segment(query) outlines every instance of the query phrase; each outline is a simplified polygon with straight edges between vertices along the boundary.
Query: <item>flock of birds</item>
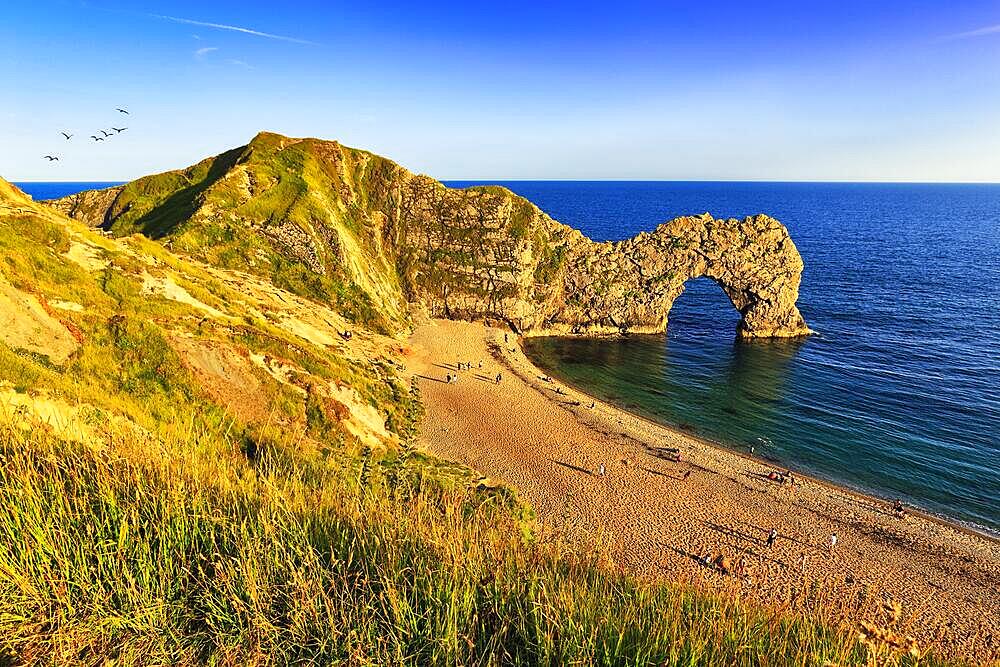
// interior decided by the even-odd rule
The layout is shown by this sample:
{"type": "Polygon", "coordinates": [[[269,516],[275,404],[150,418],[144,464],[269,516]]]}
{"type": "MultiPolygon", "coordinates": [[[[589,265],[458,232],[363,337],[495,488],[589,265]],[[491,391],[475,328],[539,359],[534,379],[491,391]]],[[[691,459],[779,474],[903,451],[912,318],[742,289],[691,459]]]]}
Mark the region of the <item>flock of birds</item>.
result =
{"type": "MultiPolygon", "coordinates": [[[[125,127],[116,127],[112,126],[110,129],[113,133],[102,129],[98,130],[95,134],[90,136],[95,142],[104,141],[123,132],[129,128],[125,127]],[[97,136],[98,132],[102,136],[97,136]]],[[[42,159],[46,159],[50,162],[59,161],[61,157],[54,155],[45,155],[42,159]]],[[[60,133],[69,142],[75,135],[64,131],[60,133]]],[[[120,114],[129,115],[128,110],[121,108],[115,108],[120,114]]]]}

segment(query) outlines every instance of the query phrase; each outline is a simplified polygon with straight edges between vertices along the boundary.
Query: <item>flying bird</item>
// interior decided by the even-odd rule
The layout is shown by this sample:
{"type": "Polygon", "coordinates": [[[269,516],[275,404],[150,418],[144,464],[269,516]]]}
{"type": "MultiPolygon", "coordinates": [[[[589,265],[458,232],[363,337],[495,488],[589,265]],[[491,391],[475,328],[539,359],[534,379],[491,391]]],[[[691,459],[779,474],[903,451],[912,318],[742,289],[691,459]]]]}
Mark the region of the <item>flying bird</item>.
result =
{"type": "Polygon", "coordinates": [[[127,127],[121,128],[112,127],[111,129],[113,129],[116,133],[120,133],[128,129],[127,127]]]}
{"type": "Polygon", "coordinates": [[[44,156],[42,157],[50,161],[57,161],[60,159],[59,158],[54,156],[48,155],[44,156]]]}
{"type": "Polygon", "coordinates": [[[126,110],[121,108],[117,108],[116,110],[121,113],[128,115],[129,115],[129,112],[126,110]]]}
{"type": "Polygon", "coordinates": [[[72,139],[70,138],[75,135],[71,134],[68,134],[64,132],[61,132],[61,133],[65,138],[67,140],[72,139]]]}
{"type": "Polygon", "coordinates": [[[96,141],[104,141],[104,137],[98,137],[94,135],[90,135],[92,136],[90,137],[96,141]]]}
{"type": "Polygon", "coordinates": [[[111,135],[111,134],[102,129],[101,131],[105,138],[113,135],[111,135]]]}

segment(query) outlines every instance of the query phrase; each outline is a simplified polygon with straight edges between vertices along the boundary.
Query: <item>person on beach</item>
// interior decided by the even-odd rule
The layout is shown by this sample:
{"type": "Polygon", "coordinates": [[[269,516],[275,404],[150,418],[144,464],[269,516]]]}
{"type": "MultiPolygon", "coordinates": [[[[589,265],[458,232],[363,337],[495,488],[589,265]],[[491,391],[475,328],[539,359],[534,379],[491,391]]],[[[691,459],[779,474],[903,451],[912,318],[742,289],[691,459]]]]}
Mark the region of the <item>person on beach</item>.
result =
{"type": "Polygon", "coordinates": [[[832,554],[837,543],[838,537],[836,533],[832,533],[829,540],[829,552],[832,554]]]}
{"type": "Polygon", "coordinates": [[[505,344],[508,343],[508,335],[506,332],[504,335],[504,340],[505,344]]]}
{"type": "Polygon", "coordinates": [[[452,377],[450,373],[449,373],[447,374],[446,375],[446,383],[450,384],[452,381],[452,377]]]}
{"type": "Polygon", "coordinates": [[[778,536],[778,531],[772,528],[768,536],[766,543],[769,548],[773,546],[778,536]]]}
{"type": "Polygon", "coordinates": [[[720,553],[716,559],[715,562],[716,567],[724,574],[730,574],[732,570],[733,565],[731,560],[724,555],[720,553]]]}
{"type": "Polygon", "coordinates": [[[596,402],[592,401],[589,406],[590,409],[594,409],[595,407],[595,403],[596,402]]]}
{"type": "Polygon", "coordinates": [[[893,504],[893,509],[895,514],[897,518],[903,518],[905,514],[905,509],[903,504],[900,499],[896,499],[893,504]]]}
{"type": "Polygon", "coordinates": [[[497,373],[495,380],[495,382],[498,386],[501,383],[502,377],[501,373],[497,373]]]}
{"type": "Polygon", "coordinates": [[[603,463],[598,465],[598,476],[600,477],[604,477],[606,473],[606,469],[604,464],[603,463]]]}

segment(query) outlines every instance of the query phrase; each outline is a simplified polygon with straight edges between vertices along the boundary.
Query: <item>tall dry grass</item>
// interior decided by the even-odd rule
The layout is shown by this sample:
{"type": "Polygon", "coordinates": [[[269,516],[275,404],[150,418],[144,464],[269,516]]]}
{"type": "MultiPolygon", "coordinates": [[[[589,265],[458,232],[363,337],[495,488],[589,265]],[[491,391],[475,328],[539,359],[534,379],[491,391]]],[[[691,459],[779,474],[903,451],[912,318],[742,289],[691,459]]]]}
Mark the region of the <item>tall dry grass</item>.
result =
{"type": "MultiPolygon", "coordinates": [[[[872,655],[854,632],[783,612],[753,608],[686,587],[644,584],[612,570],[595,550],[538,538],[521,505],[505,491],[473,486],[407,450],[387,460],[367,452],[305,455],[279,437],[229,438],[215,425],[178,429],[186,441],[166,443],[131,432],[111,433],[105,445],[88,446],[60,441],[41,428],[28,429],[0,421],[0,652],[13,664],[123,664],[572,665],[809,665],[866,663],[872,655]]],[[[911,665],[914,657],[893,657],[911,665]]]]}

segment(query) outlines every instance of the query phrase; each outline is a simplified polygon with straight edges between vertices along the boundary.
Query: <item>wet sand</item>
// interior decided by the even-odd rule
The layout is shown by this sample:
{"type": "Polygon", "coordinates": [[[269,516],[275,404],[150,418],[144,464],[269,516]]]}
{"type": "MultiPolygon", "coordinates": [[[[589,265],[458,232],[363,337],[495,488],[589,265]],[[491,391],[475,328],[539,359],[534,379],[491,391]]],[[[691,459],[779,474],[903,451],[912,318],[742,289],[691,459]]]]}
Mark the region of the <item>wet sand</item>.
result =
{"type": "Polygon", "coordinates": [[[887,503],[794,473],[794,486],[767,479],[777,468],[634,416],[566,386],[542,379],[543,373],[529,362],[513,334],[472,323],[432,320],[421,324],[411,338],[406,364],[417,378],[428,410],[421,431],[421,444],[433,454],[468,465],[498,482],[513,486],[537,511],[543,526],[600,541],[618,566],[639,576],[685,581],[766,604],[805,610],[821,608],[847,620],[875,619],[877,605],[887,598],[903,605],[903,628],[940,654],[983,662],[1000,660],[1000,542],[911,512],[899,519],[887,503]],[[726,574],[700,561],[721,555],[745,566],[742,575],[726,574]],[[768,548],[767,535],[777,529],[778,539],[768,548]],[[458,361],[473,363],[470,370],[456,370],[458,361]],[[828,548],[832,533],[839,537],[835,549],[828,548]],[[456,383],[444,382],[448,373],[459,375],[456,383]]]}

